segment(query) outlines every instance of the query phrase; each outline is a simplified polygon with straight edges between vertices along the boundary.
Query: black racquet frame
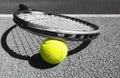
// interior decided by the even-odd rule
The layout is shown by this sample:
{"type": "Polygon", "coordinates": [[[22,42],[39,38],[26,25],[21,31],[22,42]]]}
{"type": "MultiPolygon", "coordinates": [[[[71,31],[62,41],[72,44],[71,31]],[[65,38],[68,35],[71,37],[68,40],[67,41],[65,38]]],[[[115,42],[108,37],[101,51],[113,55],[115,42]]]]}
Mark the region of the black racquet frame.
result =
{"type": "Polygon", "coordinates": [[[81,23],[82,23],[91,27],[95,30],[90,32],[87,32],[83,33],[85,32],[80,33],[82,32],[76,33],[72,33],[58,32],[51,31],[44,29],[32,28],[28,26],[29,24],[29,22],[22,19],[17,16],[18,14],[23,13],[30,13],[32,11],[38,11],[42,12],[39,10],[31,9],[26,6],[22,4],[21,5],[20,3],[19,8],[14,14],[13,12],[13,21],[20,27],[30,32],[38,35],[43,36],[54,38],[62,38],[68,40],[79,41],[77,40],[84,41],[89,41],[94,39],[100,34],[100,30],[98,26],[89,22],[79,19],[72,17],[62,15],[58,14],[50,13],[43,12],[48,15],[52,15],[62,17],[64,18],[73,20],[78,21],[81,23]]]}

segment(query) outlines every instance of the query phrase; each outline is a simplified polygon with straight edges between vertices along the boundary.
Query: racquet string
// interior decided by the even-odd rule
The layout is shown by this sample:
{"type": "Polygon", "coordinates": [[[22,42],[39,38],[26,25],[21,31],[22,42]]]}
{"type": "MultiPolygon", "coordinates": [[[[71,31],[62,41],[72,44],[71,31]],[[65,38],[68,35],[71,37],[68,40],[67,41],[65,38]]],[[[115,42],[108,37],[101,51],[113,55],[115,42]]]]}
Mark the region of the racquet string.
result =
{"type": "Polygon", "coordinates": [[[43,26],[50,29],[57,29],[62,30],[77,31],[85,31],[83,32],[88,31],[86,32],[91,31],[95,30],[88,25],[81,23],[77,21],[66,18],[53,15],[50,15],[44,14],[44,12],[31,11],[31,13],[22,13],[18,14],[18,17],[31,23],[37,24],[37,26],[43,26]]]}

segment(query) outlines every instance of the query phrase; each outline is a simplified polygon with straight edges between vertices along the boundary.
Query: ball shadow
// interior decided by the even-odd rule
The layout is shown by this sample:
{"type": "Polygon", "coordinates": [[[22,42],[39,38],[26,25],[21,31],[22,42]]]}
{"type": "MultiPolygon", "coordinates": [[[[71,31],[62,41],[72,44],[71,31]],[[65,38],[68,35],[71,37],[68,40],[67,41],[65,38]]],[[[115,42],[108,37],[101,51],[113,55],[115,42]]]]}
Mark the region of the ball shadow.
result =
{"type": "Polygon", "coordinates": [[[41,69],[46,69],[54,67],[59,64],[50,64],[44,61],[39,53],[34,55],[28,60],[30,65],[33,67],[41,69]]]}

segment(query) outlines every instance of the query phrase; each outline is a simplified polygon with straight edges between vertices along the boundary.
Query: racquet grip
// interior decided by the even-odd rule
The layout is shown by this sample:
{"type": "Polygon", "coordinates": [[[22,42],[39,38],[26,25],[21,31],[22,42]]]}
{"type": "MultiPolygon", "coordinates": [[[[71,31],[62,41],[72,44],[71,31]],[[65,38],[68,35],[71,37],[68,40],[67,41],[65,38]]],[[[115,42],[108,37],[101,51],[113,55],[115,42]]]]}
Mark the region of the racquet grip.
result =
{"type": "Polygon", "coordinates": [[[19,5],[19,10],[29,10],[29,9],[26,5],[22,4],[19,5]]]}

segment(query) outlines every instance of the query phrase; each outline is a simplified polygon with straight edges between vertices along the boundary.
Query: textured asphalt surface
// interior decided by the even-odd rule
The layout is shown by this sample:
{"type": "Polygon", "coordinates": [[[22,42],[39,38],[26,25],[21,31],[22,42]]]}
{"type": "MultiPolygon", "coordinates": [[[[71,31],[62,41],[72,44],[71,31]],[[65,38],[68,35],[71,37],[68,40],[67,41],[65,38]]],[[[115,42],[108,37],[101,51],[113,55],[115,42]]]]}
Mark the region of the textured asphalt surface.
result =
{"type": "Polygon", "coordinates": [[[1,40],[0,51],[0,78],[120,78],[120,17],[80,17],[80,19],[86,20],[99,26],[101,30],[101,35],[97,38],[93,40],[90,42],[84,42],[84,43],[77,41],[79,42],[69,42],[67,41],[69,49],[70,50],[75,50],[73,51],[68,51],[70,52],[69,54],[63,62],[55,66],[47,64],[40,58],[38,49],[41,42],[44,38],[43,37],[39,37],[23,30],[16,26],[14,26],[14,21],[13,23],[12,18],[2,18],[1,16],[0,21],[0,36],[1,40]],[[77,46],[77,50],[73,49],[77,46]]]}
{"type": "Polygon", "coordinates": [[[19,4],[23,3],[35,9],[37,9],[49,12],[63,14],[69,14],[67,13],[72,14],[119,14],[120,12],[119,6],[120,2],[120,0],[0,0],[0,13],[4,14],[6,13],[10,13],[10,14],[14,12],[17,9],[19,4]]]}

